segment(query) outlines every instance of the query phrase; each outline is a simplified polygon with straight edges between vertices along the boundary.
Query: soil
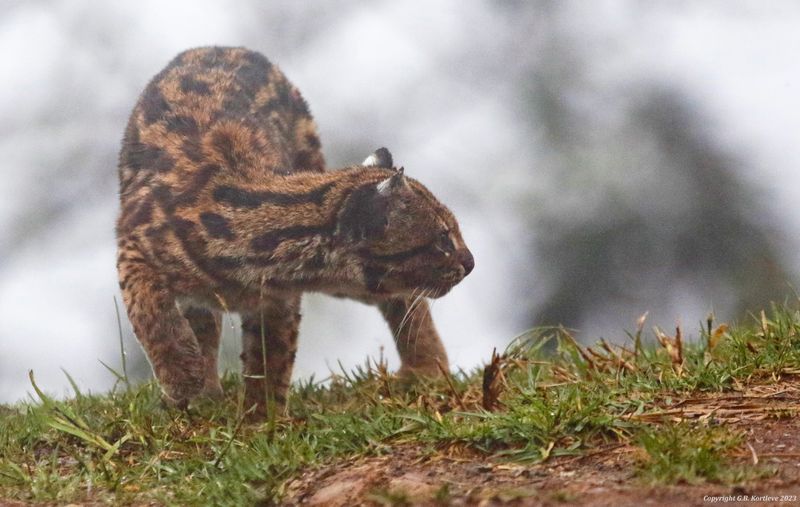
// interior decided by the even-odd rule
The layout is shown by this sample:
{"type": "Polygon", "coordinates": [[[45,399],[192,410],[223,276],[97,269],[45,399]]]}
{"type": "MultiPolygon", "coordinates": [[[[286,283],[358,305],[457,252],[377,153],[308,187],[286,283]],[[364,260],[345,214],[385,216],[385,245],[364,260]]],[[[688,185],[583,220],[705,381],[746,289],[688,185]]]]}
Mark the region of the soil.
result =
{"type": "Polygon", "coordinates": [[[800,421],[797,416],[800,409],[800,380],[743,389],[737,392],[674,400],[636,418],[657,424],[664,420],[694,420],[712,424],[732,425],[744,434],[743,444],[731,454],[732,461],[745,466],[764,467],[775,471],[766,478],[735,485],[707,483],[699,484],[649,485],[637,475],[637,461],[643,459],[643,450],[629,444],[606,445],[579,456],[554,457],[542,463],[526,465],[505,462],[454,448],[441,449],[434,453],[424,452],[423,447],[407,444],[391,448],[386,454],[344,462],[334,462],[322,467],[308,470],[288,483],[284,502],[290,505],[344,506],[359,505],[523,505],[529,506],[576,505],[616,506],[635,505],[800,505],[800,421]]]}

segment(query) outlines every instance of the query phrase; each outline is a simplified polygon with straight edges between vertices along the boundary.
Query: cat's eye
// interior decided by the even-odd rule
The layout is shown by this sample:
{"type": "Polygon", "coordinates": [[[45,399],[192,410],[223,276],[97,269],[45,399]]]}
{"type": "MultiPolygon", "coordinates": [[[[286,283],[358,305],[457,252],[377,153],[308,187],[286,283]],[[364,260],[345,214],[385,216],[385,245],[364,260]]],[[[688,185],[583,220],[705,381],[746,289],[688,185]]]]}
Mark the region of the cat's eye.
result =
{"type": "Polygon", "coordinates": [[[440,232],[438,240],[438,246],[439,250],[443,252],[445,256],[449,256],[455,250],[455,246],[450,238],[450,234],[448,230],[444,230],[440,232]]]}

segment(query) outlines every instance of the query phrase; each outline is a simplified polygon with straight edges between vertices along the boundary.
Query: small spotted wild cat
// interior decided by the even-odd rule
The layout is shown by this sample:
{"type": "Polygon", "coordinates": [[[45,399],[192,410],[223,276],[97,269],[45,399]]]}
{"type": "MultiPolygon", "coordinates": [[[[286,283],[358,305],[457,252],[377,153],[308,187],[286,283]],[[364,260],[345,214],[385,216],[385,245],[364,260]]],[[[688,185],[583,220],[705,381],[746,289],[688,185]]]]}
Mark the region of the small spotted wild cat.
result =
{"type": "Polygon", "coordinates": [[[184,408],[194,397],[221,395],[217,364],[221,311],[241,313],[246,402],[263,414],[268,399],[283,407],[295,356],[301,294],[305,291],[318,291],[377,305],[394,334],[402,364],[401,373],[437,375],[437,361],[447,368],[447,357],[423,297],[442,297],[471,271],[475,263],[462,238],[455,217],[423,186],[394,167],[388,149],[379,149],[361,165],[326,172],[315,126],[303,97],[278,69],[260,54],[245,49],[213,47],[189,50],[179,55],[148,84],[133,111],[126,129],[119,161],[121,211],[117,224],[119,281],[130,320],[169,403],[184,408]]]}

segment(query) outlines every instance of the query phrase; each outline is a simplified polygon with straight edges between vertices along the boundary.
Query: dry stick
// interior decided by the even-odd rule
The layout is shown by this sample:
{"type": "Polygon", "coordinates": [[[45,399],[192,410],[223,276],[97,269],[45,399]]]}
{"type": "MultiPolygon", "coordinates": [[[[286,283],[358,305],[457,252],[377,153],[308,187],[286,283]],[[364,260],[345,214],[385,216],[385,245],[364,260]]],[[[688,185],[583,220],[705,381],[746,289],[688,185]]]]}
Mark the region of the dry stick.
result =
{"type": "Polygon", "coordinates": [[[438,358],[434,358],[437,366],[444,376],[453,395],[462,411],[466,411],[467,410],[464,403],[462,398],[457,392],[452,381],[450,374],[442,365],[438,358]]]}
{"type": "MultiPolygon", "coordinates": [[[[800,453],[762,453],[757,456],[761,458],[767,457],[770,458],[800,458],[800,453]]],[[[740,453],[736,453],[731,455],[734,457],[745,457],[752,456],[752,454],[740,453]]]]}

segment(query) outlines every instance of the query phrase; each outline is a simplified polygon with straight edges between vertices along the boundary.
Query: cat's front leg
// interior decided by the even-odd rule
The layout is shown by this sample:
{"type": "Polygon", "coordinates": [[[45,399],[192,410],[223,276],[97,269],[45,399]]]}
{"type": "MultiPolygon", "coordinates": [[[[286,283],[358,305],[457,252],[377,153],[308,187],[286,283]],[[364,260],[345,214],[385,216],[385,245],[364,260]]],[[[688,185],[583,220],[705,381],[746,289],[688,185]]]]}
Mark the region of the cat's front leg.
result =
{"type": "Polygon", "coordinates": [[[427,300],[423,298],[400,297],[379,301],[378,306],[392,332],[401,361],[401,367],[398,373],[402,376],[420,376],[436,377],[449,370],[448,358],[444,347],[434,325],[427,300]]]}

